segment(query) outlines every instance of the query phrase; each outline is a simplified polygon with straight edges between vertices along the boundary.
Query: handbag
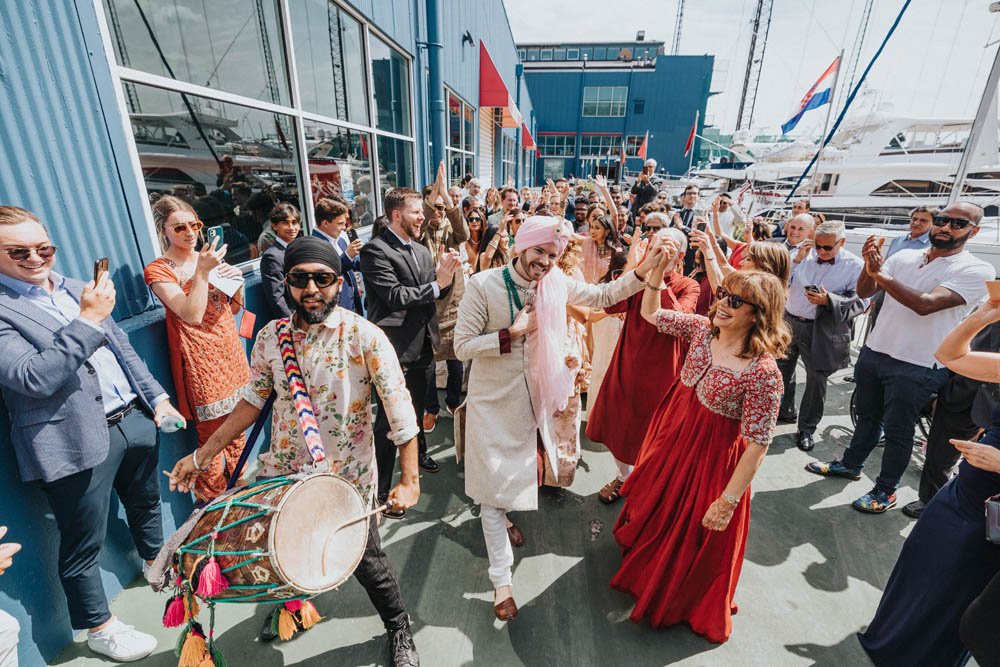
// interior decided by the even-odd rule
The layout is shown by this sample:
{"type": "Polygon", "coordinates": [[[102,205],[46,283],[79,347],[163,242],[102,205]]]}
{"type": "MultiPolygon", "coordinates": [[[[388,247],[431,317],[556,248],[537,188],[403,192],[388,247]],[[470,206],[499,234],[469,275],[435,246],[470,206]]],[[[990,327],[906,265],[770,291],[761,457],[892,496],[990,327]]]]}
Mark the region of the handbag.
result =
{"type": "Polygon", "coordinates": [[[1000,544],[1000,493],[986,500],[985,504],[986,532],[986,538],[989,543],[1000,544]]]}

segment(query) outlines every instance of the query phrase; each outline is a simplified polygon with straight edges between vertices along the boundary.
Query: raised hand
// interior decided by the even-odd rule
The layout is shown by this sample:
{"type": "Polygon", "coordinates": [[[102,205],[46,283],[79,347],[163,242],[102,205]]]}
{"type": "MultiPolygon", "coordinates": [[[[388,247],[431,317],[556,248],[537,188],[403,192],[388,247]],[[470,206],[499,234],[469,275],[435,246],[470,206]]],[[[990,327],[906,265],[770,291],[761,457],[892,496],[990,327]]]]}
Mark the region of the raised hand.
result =
{"type": "Polygon", "coordinates": [[[436,269],[436,281],[442,290],[451,284],[454,274],[461,266],[461,260],[458,252],[453,250],[441,254],[436,269]]]}
{"type": "Polygon", "coordinates": [[[206,244],[199,253],[195,271],[205,277],[210,273],[212,269],[222,264],[226,255],[227,245],[223,244],[220,249],[215,247],[219,237],[215,237],[210,244],[206,244]]]}
{"type": "Polygon", "coordinates": [[[814,241],[808,238],[803,241],[798,250],[798,252],[794,261],[797,263],[802,262],[808,255],[814,246],[814,241]]]}
{"type": "Polygon", "coordinates": [[[114,285],[110,279],[107,272],[102,272],[96,284],[91,280],[84,288],[80,298],[80,317],[94,324],[99,324],[109,317],[114,307],[116,300],[116,293],[114,285]]]}
{"type": "Polygon", "coordinates": [[[594,182],[599,188],[604,189],[607,187],[607,181],[604,175],[600,174],[594,175],[594,182]]]}

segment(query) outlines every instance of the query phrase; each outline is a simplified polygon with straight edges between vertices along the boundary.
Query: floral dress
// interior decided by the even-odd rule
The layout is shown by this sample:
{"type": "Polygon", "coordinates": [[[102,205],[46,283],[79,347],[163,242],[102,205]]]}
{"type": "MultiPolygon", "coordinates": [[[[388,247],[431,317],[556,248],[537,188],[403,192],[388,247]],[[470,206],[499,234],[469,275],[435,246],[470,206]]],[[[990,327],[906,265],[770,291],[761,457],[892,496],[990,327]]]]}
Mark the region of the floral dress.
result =
{"type": "Polygon", "coordinates": [[[635,469],[620,490],[626,502],[613,533],[623,551],[623,563],[610,585],[637,598],[631,620],[647,618],[654,627],[686,622],[695,632],[714,642],[725,642],[731,631],[731,614],[736,612],[733,597],[743,562],[750,511],[750,489],[744,494],[726,530],[718,532],[709,531],[700,524],[710,505],[720,497],[749,441],[767,446],[771,441],[782,393],[782,379],[773,356],[760,355],[740,372],[713,364],[710,345],[713,337],[707,317],[661,309],[656,316],[658,331],[689,340],[689,350],[680,374],[652,417],[635,469]]]}

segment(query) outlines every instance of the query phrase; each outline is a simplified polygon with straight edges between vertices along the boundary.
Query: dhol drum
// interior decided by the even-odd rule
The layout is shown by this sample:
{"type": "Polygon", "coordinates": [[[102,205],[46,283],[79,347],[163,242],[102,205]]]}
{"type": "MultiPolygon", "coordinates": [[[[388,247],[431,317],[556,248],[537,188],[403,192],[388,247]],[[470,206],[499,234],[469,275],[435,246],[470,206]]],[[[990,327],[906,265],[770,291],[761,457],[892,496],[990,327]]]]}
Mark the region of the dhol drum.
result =
{"type": "Polygon", "coordinates": [[[353,572],[362,558],[368,537],[368,521],[357,519],[366,513],[366,504],[354,485],[331,473],[321,473],[302,478],[282,477],[260,480],[207,507],[189,535],[189,539],[177,552],[181,580],[190,581],[190,589],[211,602],[262,602],[309,598],[339,587],[353,572]],[[226,584],[213,586],[199,580],[203,576],[210,577],[223,576],[226,584]]]}

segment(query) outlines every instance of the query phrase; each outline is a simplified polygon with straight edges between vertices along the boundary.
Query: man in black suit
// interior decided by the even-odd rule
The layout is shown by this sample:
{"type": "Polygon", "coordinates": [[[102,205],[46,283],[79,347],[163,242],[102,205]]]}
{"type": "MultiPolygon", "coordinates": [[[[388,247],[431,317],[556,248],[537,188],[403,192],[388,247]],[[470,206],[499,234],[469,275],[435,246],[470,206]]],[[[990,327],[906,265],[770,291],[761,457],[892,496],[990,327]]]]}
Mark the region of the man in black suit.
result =
{"type": "MultiPolygon", "coordinates": [[[[408,188],[395,188],[386,194],[384,211],[389,223],[388,228],[364,246],[361,252],[361,270],[366,288],[366,305],[369,319],[384,330],[396,352],[403,370],[419,425],[423,421],[428,369],[433,362],[434,351],[441,345],[435,301],[448,293],[455,271],[460,270],[460,260],[456,252],[441,253],[436,268],[429,250],[418,242],[424,218],[420,193],[408,188]]],[[[379,500],[384,501],[390,488],[397,448],[388,437],[389,425],[380,402],[374,432],[379,480],[379,500]]],[[[422,432],[418,435],[419,467],[428,472],[437,472],[440,466],[427,454],[425,437],[422,432]]],[[[401,510],[386,510],[385,515],[392,518],[401,518],[406,513],[401,510]]]]}

